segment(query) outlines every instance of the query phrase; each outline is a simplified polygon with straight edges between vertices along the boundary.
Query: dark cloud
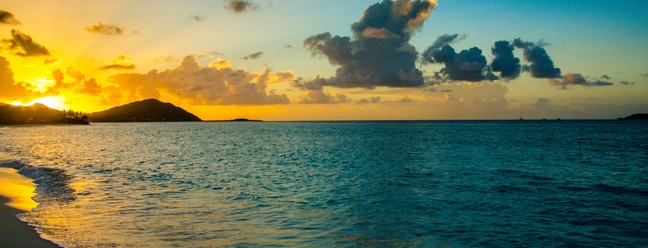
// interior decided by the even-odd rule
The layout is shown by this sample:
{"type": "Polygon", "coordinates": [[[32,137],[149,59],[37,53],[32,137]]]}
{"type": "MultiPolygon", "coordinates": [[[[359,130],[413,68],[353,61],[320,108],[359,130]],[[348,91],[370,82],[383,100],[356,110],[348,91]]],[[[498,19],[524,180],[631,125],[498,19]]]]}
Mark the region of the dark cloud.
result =
{"type": "Polygon", "coordinates": [[[377,86],[398,87],[419,87],[424,85],[424,79],[422,73],[415,65],[418,54],[416,50],[409,42],[412,35],[422,27],[423,23],[429,16],[436,5],[433,1],[415,0],[399,0],[395,1],[385,0],[368,7],[360,20],[350,26],[354,37],[345,37],[323,33],[309,37],[304,42],[304,46],[311,51],[313,56],[325,56],[332,65],[338,66],[335,76],[330,78],[317,78],[301,85],[309,85],[331,86],[345,88],[357,87],[372,88],[377,86]]]}
{"type": "Polygon", "coordinates": [[[188,100],[195,104],[248,105],[253,104],[283,104],[290,103],[287,96],[267,89],[268,84],[293,81],[296,77],[290,72],[273,73],[268,68],[261,73],[253,73],[227,66],[231,63],[214,63],[208,67],[203,67],[195,61],[194,56],[186,56],[178,67],[159,72],[155,70],[145,74],[134,73],[120,74],[112,76],[109,81],[121,86],[122,90],[131,90],[131,94],[141,98],[160,97],[161,91],[188,100]]]}
{"type": "Polygon", "coordinates": [[[322,90],[309,90],[311,91],[306,91],[304,95],[300,99],[299,103],[304,104],[328,104],[347,103],[351,101],[346,95],[338,93],[334,95],[326,93],[322,90]]]}
{"type": "Polygon", "coordinates": [[[397,102],[402,103],[410,103],[417,102],[416,100],[411,98],[411,97],[408,96],[404,96],[404,97],[398,100],[397,102]]]}
{"type": "Polygon", "coordinates": [[[37,56],[46,56],[51,55],[47,48],[33,41],[33,40],[30,36],[12,28],[11,33],[12,38],[3,40],[4,43],[8,44],[8,49],[16,55],[24,57],[37,56]]]}
{"type": "Polygon", "coordinates": [[[542,41],[537,44],[532,42],[524,41],[518,38],[513,41],[513,46],[519,48],[524,49],[524,56],[525,60],[531,63],[527,68],[531,74],[535,78],[561,78],[561,70],[555,66],[552,60],[543,47],[543,46],[547,44],[542,41]]]}
{"type": "Polygon", "coordinates": [[[549,81],[550,85],[559,87],[561,89],[568,89],[568,86],[572,85],[589,86],[610,86],[614,84],[608,81],[598,80],[589,80],[581,74],[577,73],[570,73],[565,75],[560,79],[550,79],[549,81]]]}
{"type": "Polygon", "coordinates": [[[648,77],[648,73],[644,73],[646,74],[641,74],[641,76],[646,77],[648,77]]]}
{"type": "Polygon", "coordinates": [[[301,77],[296,80],[292,82],[292,86],[300,89],[301,90],[321,90],[323,87],[324,82],[325,84],[325,79],[322,78],[318,76],[314,79],[309,81],[304,81],[301,77]]]}
{"type": "Polygon", "coordinates": [[[132,70],[136,68],[137,67],[133,64],[110,64],[98,68],[96,69],[103,70],[132,70]]]}
{"type": "Polygon", "coordinates": [[[132,59],[122,54],[119,54],[111,63],[104,66],[102,66],[96,69],[103,70],[132,70],[136,68],[136,66],[132,63],[132,59]]]}
{"type": "MultiPolygon", "coordinates": [[[[435,50],[426,50],[424,59],[428,62],[433,63],[443,63],[445,66],[439,73],[443,81],[451,80],[452,81],[465,81],[476,82],[486,80],[493,80],[497,78],[491,72],[486,59],[479,48],[475,47],[456,53],[454,49],[449,44],[445,44],[441,47],[430,46],[435,50]]],[[[439,43],[439,38],[435,43],[435,44],[439,43]]],[[[440,77],[436,74],[436,78],[440,77]]]]}
{"type": "Polygon", "coordinates": [[[20,23],[14,16],[12,13],[2,10],[0,10],[0,24],[17,25],[21,24],[20,23]]]}
{"type": "Polygon", "coordinates": [[[205,17],[203,16],[197,15],[193,15],[190,17],[194,20],[199,22],[205,20],[205,17]]]}
{"type": "Polygon", "coordinates": [[[263,55],[263,52],[257,52],[252,54],[251,54],[244,57],[242,58],[245,60],[255,60],[259,58],[263,55]]]}
{"type": "Polygon", "coordinates": [[[427,48],[422,54],[424,64],[425,63],[429,62],[431,63],[435,63],[433,53],[438,50],[442,48],[443,46],[451,44],[460,39],[464,39],[465,35],[460,36],[459,34],[453,34],[451,35],[447,34],[443,34],[436,39],[434,43],[427,48]]]}
{"type": "Polygon", "coordinates": [[[58,62],[59,59],[57,58],[53,58],[51,59],[45,59],[43,63],[45,64],[43,65],[48,65],[53,64],[57,62],[58,62]]]}
{"type": "Polygon", "coordinates": [[[602,74],[601,79],[608,80],[612,79],[611,78],[611,77],[607,75],[603,75],[602,74]]]}
{"type": "Polygon", "coordinates": [[[15,83],[13,76],[13,72],[10,65],[8,61],[5,57],[0,56],[0,97],[20,97],[26,95],[27,91],[23,86],[15,83]]]}
{"type": "Polygon", "coordinates": [[[514,48],[508,41],[497,41],[491,50],[494,56],[491,65],[491,70],[494,72],[499,72],[501,78],[510,79],[514,79],[518,77],[521,70],[520,59],[514,56],[513,52],[514,48]]]}
{"type": "Polygon", "coordinates": [[[363,98],[355,102],[358,104],[373,104],[380,103],[381,101],[381,97],[378,96],[376,97],[363,98]]]}
{"type": "Polygon", "coordinates": [[[252,10],[256,10],[260,7],[255,3],[251,1],[247,0],[227,0],[227,4],[226,4],[225,8],[235,13],[241,13],[252,10]]]}
{"type": "Polygon", "coordinates": [[[106,35],[122,35],[124,31],[122,28],[117,25],[109,25],[100,22],[96,24],[91,26],[86,27],[85,29],[87,32],[106,35]]]}
{"type": "Polygon", "coordinates": [[[619,84],[626,85],[635,85],[636,83],[632,81],[622,81],[618,83],[621,83],[619,84]]]}

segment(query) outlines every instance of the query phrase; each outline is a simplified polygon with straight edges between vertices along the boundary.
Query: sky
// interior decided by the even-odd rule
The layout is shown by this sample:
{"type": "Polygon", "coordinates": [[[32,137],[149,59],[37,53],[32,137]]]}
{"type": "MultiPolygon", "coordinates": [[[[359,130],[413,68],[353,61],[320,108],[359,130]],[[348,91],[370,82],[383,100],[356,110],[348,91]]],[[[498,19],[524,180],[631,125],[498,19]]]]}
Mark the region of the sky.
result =
{"type": "Polygon", "coordinates": [[[80,0],[11,0],[0,3],[0,102],[12,104],[42,103],[55,108],[91,112],[153,97],[179,106],[206,120],[245,118],[268,120],[392,120],[493,119],[610,119],[648,111],[648,32],[648,1],[556,0],[507,0],[495,1],[439,0],[354,1],[342,0],[317,1],[307,0],[201,0],[179,1],[116,0],[112,1],[80,0]]]}

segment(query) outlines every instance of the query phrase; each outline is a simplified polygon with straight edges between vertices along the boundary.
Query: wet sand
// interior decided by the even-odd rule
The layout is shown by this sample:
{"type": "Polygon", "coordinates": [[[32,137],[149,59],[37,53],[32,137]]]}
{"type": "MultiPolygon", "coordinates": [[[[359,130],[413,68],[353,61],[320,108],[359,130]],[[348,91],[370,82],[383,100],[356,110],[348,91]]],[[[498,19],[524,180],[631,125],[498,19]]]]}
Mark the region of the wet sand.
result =
{"type": "Polygon", "coordinates": [[[4,196],[0,196],[0,247],[46,247],[50,248],[55,247],[60,247],[51,242],[43,239],[42,239],[32,227],[21,221],[15,216],[18,214],[23,212],[5,205],[10,200],[4,196]]]}

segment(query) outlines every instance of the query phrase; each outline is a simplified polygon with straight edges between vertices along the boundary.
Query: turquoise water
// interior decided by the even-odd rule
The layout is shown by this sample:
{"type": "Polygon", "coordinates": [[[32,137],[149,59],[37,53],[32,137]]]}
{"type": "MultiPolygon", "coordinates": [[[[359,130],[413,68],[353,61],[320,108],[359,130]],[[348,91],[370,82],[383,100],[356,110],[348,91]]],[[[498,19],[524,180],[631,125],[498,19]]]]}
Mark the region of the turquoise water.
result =
{"type": "Polygon", "coordinates": [[[252,123],[132,123],[73,126],[0,127],[0,166],[20,169],[22,174],[35,179],[40,206],[22,218],[37,226],[43,236],[67,247],[119,246],[146,247],[282,246],[321,247],[339,246],[346,247],[447,247],[648,246],[648,122],[634,121],[431,121],[427,122],[274,122],[252,123]]]}

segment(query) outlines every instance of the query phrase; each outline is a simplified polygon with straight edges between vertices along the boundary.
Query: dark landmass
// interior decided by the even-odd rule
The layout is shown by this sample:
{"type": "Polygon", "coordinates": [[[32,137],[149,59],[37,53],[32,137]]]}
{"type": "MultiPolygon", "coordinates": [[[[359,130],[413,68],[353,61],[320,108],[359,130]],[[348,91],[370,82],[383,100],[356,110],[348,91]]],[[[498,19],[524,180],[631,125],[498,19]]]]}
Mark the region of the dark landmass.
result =
{"type": "Polygon", "coordinates": [[[92,113],[88,116],[91,122],[176,122],[201,121],[201,119],[185,110],[170,103],[165,103],[155,99],[147,99],[112,108],[104,111],[92,113]]]}
{"type": "Polygon", "coordinates": [[[22,213],[22,211],[6,206],[5,203],[9,202],[9,199],[3,196],[0,196],[0,247],[24,247],[37,248],[41,247],[50,248],[60,247],[59,246],[49,241],[42,239],[33,228],[26,223],[20,221],[16,216],[17,215],[22,213]]]}
{"type": "Polygon", "coordinates": [[[211,120],[206,122],[262,122],[262,120],[254,120],[243,118],[235,118],[237,119],[225,120],[211,120]]]}
{"type": "Polygon", "coordinates": [[[624,118],[619,118],[619,120],[648,120],[648,113],[641,113],[639,114],[633,114],[624,118]]]}
{"type": "Polygon", "coordinates": [[[60,110],[53,109],[39,103],[34,104],[30,106],[16,106],[0,103],[0,125],[14,125],[37,124],[82,124],[86,125],[89,124],[88,120],[88,116],[80,112],[60,110]]]}

